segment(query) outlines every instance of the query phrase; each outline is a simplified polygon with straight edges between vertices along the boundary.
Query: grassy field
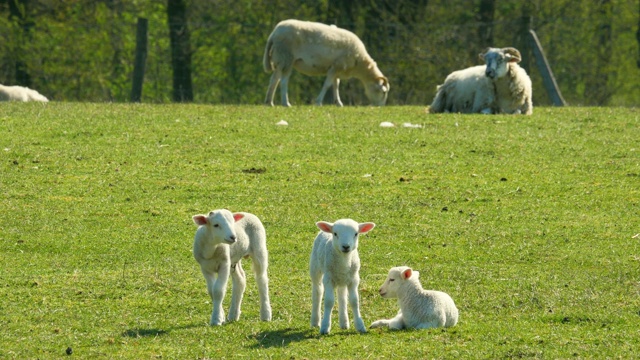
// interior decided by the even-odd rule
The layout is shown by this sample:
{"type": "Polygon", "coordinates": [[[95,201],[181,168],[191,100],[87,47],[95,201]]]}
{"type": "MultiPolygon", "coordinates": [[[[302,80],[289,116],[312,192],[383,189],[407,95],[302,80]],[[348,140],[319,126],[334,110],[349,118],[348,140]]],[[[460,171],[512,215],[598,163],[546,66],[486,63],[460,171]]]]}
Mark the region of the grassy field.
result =
{"type": "Polygon", "coordinates": [[[290,109],[243,106],[28,103],[0,103],[0,328],[0,358],[210,359],[229,358],[341,359],[422,358],[504,359],[519,358],[640,358],[640,110],[614,108],[536,108],[533,116],[428,115],[423,107],[295,107],[290,109]],[[423,287],[449,292],[461,312],[458,326],[449,329],[395,331],[376,329],[364,334],[338,328],[336,309],[331,335],[321,336],[309,324],[311,303],[308,260],[318,220],[332,221],[346,217],[378,224],[374,230],[360,239],[361,275],[361,310],[366,324],[396,315],[397,302],[380,298],[377,292],[391,266],[408,265],[420,271],[423,287]],[[202,275],[190,252],[196,228],[190,217],[219,208],[251,212],[263,219],[268,235],[273,322],[260,322],[257,289],[248,259],[245,263],[248,280],[240,322],[208,327],[211,306],[202,275]],[[422,128],[379,128],[381,121],[420,124],[422,128]],[[290,126],[274,125],[284,119],[290,126]]]}

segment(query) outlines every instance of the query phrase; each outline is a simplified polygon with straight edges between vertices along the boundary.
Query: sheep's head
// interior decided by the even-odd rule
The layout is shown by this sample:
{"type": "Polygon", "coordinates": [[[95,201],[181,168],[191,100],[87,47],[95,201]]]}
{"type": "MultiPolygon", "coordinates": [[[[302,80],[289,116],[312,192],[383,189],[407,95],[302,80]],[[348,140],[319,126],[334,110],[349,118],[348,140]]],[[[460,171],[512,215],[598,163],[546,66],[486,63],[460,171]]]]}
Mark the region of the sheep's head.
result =
{"type": "Polygon", "coordinates": [[[521,55],[519,51],[513,47],[501,48],[503,49],[493,48],[486,48],[479,56],[486,64],[485,75],[490,78],[493,79],[501,78],[507,74],[509,62],[521,62],[521,55]]]}
{"type": "Polygon", "coordinates": [[[240,213],[232,213],[225,209],[211,211],[208,215],[197,215],[193,216],[194,223],[199,226],[206,226],[213,238],[215,243],[226,243],[231,244],[237,241],[236,233],[234,227],[234,223],[244,217],[244,215],[240,213]]]}
{"type": "Polygon", "coordinates": [[[405,266],[401,267],[397,267],[391,268],[388,274],[387,278],[382,286],[379,291],[380,295],[384,298],[398,298],[398,290],[402,285],[406,281],[411,280],[417,280],[419,273],[418,271],[415,271],[408,267],[405,266]]]}
{"type": "Polygon", "coordinates": [[[372,81],[365,84],[365,93],[367,97],[371,102],[375,106],[384,106],[386,103],[390,87],[388,79],[383,76],[381,76],[372,81]]]}
{"type": "Polygon", "coordinates": [[[324,232],[332,235],[332,243],[335,250],[344,253],[348,253],[357,249],[359,235],[367,233],[375,227],[375,224],[370,222],[364,223],[357,223],[355,220],[348,219],[337,220],[335,223],[330,223],[322,221],[316,223],[317,227],[324,232]]]}

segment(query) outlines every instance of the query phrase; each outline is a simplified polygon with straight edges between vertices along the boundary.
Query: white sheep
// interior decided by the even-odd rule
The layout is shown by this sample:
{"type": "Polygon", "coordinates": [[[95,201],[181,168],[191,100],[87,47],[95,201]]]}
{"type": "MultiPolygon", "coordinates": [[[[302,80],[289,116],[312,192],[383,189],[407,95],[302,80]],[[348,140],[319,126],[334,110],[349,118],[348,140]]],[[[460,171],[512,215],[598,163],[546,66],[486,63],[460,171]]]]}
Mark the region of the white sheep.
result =
{"type": "Polygon", "coordinates": [[[210,321],[210,325],[221,325],[224,321],[224,312],[222,308],[222,301],[225,295],[229,275],[232,275],[232,298],[227,321],[238,321],[241,312],[240,308],[244,291],[246,286],[246,277],[241,265],[242,257],[251,257],[259,293],[260,301],[260,318],[264,321],[271,321],[271,309],[268,292],[268,279],[267,275],[268,259],[265,229],[258,217],[249,213],[232,213],[225,209],[211,211],[208,215],[193,215],[193,221],[198,227],[195,236],[193,247],[193,254],[200,266],[207,284],[207,289],[213,304],[213,309],[210,321]]]}
{"type": "Polygon", "coordinates": [[[531,115],[533,110],[532,99],[532,83],[525,70],[520,67],[517,63],[521,61],[521,54],[516,48],[509,47],[500,49],[496,48],[488,48],[479,55],[485,64],[453,72],[445,80],[444,84],[438,86],[436,95],[429,109],[430,113],[456,112],[463,113],[476,113],[493,114],[502,113],[531,115]]]}
{"type": "Polygon", "coordinates": [[[49,100],[44,96],[35,90],[31,89],[27,87],[17,86],[10,86],[0,85],[0,101],[23,101],[21,102],[33,101],[48,102],[49,100]]]}
{"type": "Polygon", "coordinates": [[[288,97],[288,82],[294,68],[305,75],[316,76],[326,75],[326,80],[316,101],[316,105],[321,105],[328,89],[333,86],[333,96],[335,103],[339,106],[343,105],[339,96],[339,87],[340,79],[357,78],[364,84],[366,95],[373,105],[382,106],[386,103],[389,87],[389,81],[378,68],[375,61],[369,56],[363,43],[354,33],[336,26],[290,19],[280,22],[269,36],[264,53],[263,64],[265,72],[273,72],[268,89],[265,102],[273,107],[273,99],[277,87],[280,82],[281,98],[283,106],[291,106],[288,97]]]}
{"type": "Polygon", "coordinates": [[[419,281],[419,272],[407,267],[395,267],[390,269],[388,276],[379,292],[383,298],[397,298],[400,310],[397,316],[391,319],[384,319],[373,322],[370,327],[374,328],[387,326],[391,329],[415,328],[420,329],[442,327],[450,327],[456,325],[458,320],[458,311],[452,298],[447,294],[443,292],[423,289],[419,281]]]}
{"type": "Polygon", "coordinates": [[[332,223],[320,221],[315,224],[321,230],[316,237],[313,246],[310,262],[310,273],[312,284],[312,303],[311,324],[312,328],[320,326],[320,334],[328,334],[331,326],[331,313],[335,302],[333,289],[337,289],[340,328],[346,329],[350,326],[347,314],[347,293],[353,314],[354,324],[356,330],[362,333],[366,332],[366,327],[360,315],[358,287],[360,280],[359,275],[360,261],[357,249],[359,235],[367,233],[374,228],[375,224],[370,222],[360,223],[350,219],[342,219],[332,223]],[[324,313],[321,326],[320,325],[320,302],[324,294],[324,313]]]}

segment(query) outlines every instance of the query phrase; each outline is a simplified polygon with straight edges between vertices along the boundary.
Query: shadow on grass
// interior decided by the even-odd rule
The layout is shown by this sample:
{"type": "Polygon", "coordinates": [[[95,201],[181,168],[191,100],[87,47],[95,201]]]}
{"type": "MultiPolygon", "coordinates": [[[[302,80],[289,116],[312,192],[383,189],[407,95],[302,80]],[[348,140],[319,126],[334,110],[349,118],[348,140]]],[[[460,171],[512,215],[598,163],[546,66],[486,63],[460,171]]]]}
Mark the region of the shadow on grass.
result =
{"type": "Polygon", "coordinates": [[[139,328],[129,329],[125,331],[120,335],[123,337],[135,338],[146,337],[153,337],[166,335],[175,330],[179,330],[193,328],[203,326],[200,324],[190,324],[192,325],[187,325],[175,327],[167,330],[154,328],[146,329],[139,328]]]}
{"type": "Polygon", "coordinates": [[[300,330],[298,329],[288,328],[284,329],[260,332],[254,336],[257,342],[249,348],[262,348],[281,347],[285,347],[294,342],[298,342],[306,340],[318,338],[317,329],[300,330]]]}

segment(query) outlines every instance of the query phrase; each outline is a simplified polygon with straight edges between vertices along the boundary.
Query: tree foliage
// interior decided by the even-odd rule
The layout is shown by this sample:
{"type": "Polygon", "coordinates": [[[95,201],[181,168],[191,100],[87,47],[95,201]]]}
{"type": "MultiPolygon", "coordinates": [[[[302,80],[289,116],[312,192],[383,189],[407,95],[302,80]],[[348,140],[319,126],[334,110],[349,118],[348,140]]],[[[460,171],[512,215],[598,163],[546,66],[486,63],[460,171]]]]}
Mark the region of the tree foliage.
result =
{"type": "MultiPolygon", "coordinates": [[[[550,104],[523,34],[530,26],[537,32],[565,99],[571,105],[637,105],[640,98],[640,72],[637,67],[640,44],[637,38],[640,15],[637,0],[567,0],[502,1],[352,0],[293,1],[289,0],[219,0],[205,1],[185,0],[190,38],[191,71],[194,101],[204,103],[263,103],[269,76],[262,71],[261,60],[266,39],[277,22],[289,18],[333,23],[353,31],[360,36],[380,68],[391,81],[390,104],[430,104],[436,88],[451,71],[478,64],[477,54],[488,45],[499,47],[517,46],[524,55],[523,64],[534,81],[534,104],[542,105],[550,104]]],[[[71,0],[67,1],[25,0],[0,0],[0,58],[0,83],[30,85],[55,100],[78,101],[129,101],[134,58],[136,21],[139,16],[149,19],[149,48],[142,102],[167,102],[172,100],[173,76],[166,2],[146,0],[71,0]]],[[[309,104],[321,88],[322,79],[295,74],[290,84],[290,96],[294,104],[309,104]]],[[[367,104],[362,87],[356,80],[342,82],[341,90],[345,104],[367,104]]]]}

